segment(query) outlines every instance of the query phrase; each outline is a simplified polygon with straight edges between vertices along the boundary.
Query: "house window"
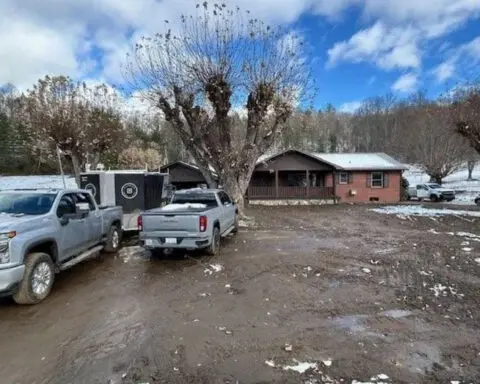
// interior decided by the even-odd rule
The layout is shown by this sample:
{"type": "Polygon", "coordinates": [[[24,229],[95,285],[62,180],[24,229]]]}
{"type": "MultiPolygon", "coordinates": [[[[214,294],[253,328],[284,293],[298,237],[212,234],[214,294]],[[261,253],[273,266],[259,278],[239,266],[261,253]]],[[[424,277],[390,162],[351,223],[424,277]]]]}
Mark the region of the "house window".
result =
{"type": "Polygon", "coordinates": [[[349,182],[349,174],[344,172],[339,174],[339,184],[348,184],[349,182]]]}
{"type": "Polygon", "coordinates": [[[372,173],[371,182],[371,187],[374,188],[383,188],[384,186],[384,173],[382,172],[374,172],[372,173]]]}

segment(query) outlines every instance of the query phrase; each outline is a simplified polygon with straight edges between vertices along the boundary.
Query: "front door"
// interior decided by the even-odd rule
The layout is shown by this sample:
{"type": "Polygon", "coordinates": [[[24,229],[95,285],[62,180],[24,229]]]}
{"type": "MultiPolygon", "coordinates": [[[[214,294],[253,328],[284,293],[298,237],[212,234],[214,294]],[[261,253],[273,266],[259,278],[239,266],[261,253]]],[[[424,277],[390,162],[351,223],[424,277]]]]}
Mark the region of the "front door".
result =
{"type": "Polygon", "coordinates": [[[231,199],[225,192],[220,192],[219,195],[223,210],[222,211],[222,222],[223,220],[222,232],[233,226],[235,222],[235,212],[236,208],[231,199]]]}
{"type": "Polygon", "coordinates": [[[87,237],[86,232],[86,220],[78,213],[77,213],[74,194],[64,194],[59,202],[57,209],[57,217],[59,221],[59,242],[58,246],[59,256],[59,261],[62,262],[69,258],[78,254],[85,250],[87,237]]]}
{"type": "Polygon", "coordinates": [[[100,243],[102,236],[102,219],[100,210],[96,208],[91,196],[85,193],[76,193],[75,196],[76,203],[86,206],[88,205],[89,209],[88,213],[84,214],[85,224],[84,223],[85,229],[86,242],[88,248],[92,247],[100,243]]]}

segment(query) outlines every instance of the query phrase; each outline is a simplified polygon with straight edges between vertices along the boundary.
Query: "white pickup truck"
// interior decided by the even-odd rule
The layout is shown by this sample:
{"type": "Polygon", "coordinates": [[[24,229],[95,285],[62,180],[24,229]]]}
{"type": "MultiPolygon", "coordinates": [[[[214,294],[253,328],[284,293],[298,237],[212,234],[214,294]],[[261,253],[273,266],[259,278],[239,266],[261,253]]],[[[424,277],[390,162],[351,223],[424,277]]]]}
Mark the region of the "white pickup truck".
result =
{"type": "Polygon", "coordinates": [[[434,183],[426,183],[417,185],[408,189],[408,200],[417,199],[421,201],[425,199],[436,202],[443,201],[447,201],[449,202],[455,200],[455,191],[451,189],[447,189],[438,184],[434,183]]]}
{"type": "Polygon", "coordinates": [[[205,249],[209,255],[216,255],[220,248],[220,238],[232,233],[236,233],[238,229],[238,209],[229,196],[223,190],[215,189],[201,189],[184,190],[175,192],[170,203],[164,207],[145,211],[139,216],[138,223],[140,234],[140,243],[144,248],[153,252],[169,249],[182,249],[186,250],[205,249]]]}

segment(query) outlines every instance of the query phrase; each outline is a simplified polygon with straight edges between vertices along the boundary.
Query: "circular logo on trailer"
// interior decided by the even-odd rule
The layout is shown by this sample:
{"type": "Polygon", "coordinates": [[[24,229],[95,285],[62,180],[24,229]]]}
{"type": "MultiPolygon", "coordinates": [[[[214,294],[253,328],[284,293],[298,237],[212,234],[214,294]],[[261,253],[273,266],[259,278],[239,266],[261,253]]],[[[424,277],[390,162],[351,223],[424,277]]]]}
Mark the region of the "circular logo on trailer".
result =
{"type": "Polygon", "coordinates": [[[88,183],[85,187],[85,189],[90,191],[93,196],[96,197],[97,190],[96,189],[95,185],[91,183],[88,183]]]}
{"type": "Polygon", "coordinates": [[[122,196],[126,199],[133,199],[137,196],[138,192],[138,187],[133,183],[130,182],[125,184],[121,187],[121,192],[122,196]]]}

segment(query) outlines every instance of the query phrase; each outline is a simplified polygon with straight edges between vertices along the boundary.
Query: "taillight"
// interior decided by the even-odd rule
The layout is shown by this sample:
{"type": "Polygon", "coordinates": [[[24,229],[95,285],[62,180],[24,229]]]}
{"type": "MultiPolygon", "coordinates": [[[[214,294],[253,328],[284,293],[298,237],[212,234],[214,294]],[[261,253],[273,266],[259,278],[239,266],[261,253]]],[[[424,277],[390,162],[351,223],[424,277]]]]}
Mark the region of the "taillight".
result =
{"type": "Polygon", "coordinates": [[[137,218],[137,227],[139,231],[142,231],[143,227],[143,220],[141,215],[140,214],[137,218]]]}
{"type": "Polygon", "coordinates": [[[199,221],[199,228],[200,232],[205,232],[207,228],[207,217],[205,216],[200,216],[199,221]]]}

